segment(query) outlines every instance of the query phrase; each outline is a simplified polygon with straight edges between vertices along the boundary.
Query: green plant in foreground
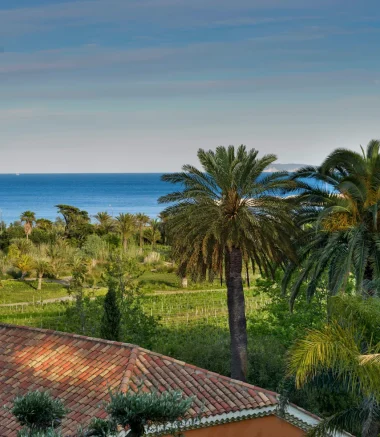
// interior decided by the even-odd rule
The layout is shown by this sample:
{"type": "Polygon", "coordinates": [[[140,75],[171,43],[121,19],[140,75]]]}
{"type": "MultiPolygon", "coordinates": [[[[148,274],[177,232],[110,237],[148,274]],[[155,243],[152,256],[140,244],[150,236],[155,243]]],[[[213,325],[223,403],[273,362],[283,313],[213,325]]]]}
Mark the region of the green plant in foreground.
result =
{"type": "Polygon", "coordinates": [[[21,435],[35,436],[37,432],[41,432],[51,430],[60,426],[62,420],[68,411],[64,406],[61,400],[55,399],[47,392],[41,392],[37,390],[15,398],[10,412],[15,416],[20,425],[25,427],[21,435]]]}
{"type": "Polygon", "coordinates": [[[310,432],[310,435],[321,437],[337,431],[348,430],[352,432],[361,433],[361,437],[377,437],[380,430],[380,410],[379,406],[380,396],[380,344],[371,346],[361,332],[360,327],[354,325],[350,326],[343,326],[335,320],[321,329],[308,331],[306,337],[297,341],[290,351],[289,368],[289,375],[294,375],[296,386],[301,389],[306,384],[329,372],[335,380],[340,381],[346,390],[354,396],[355,401],[345,409],[329,416],[310,432]]]}
{"type": "Polygon", "coordinates": [[[127,426],[130,428],[129,437],[140,437],[144,435],[149,428],[162,427],[171,434],[180,428],[181,419],[183,419],[193,403],[194,398],[184,398],[182,391],[167,391],[161,394],[157,392],[142,393],[136,393],[129,391],[125,393],[111,393],[111,402],[106,406],[106,410],[110,417],[111,422],[126,428],[127,426]]]}

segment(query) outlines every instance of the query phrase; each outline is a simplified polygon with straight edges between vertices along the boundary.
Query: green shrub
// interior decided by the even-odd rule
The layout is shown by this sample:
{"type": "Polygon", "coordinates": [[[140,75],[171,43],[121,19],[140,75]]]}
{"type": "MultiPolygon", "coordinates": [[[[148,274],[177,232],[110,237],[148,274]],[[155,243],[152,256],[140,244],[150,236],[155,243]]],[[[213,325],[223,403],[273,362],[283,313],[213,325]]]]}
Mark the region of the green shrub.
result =
{"type": "Polygon", "coordinates": [[[184,417],[193,403],[193,397],[184,398],[182,391],[173,391],[171,390],[160,393],[155,391],[147,393],[144,392],[136,393],[129,391],[125,393],[110,393],[111,399],[110,403],[106,406],[106,410],[110,417],[112,422],[124,428],[130,426],[132,436],[143,436],[149,426],[155,426],[160,425],[162,426],[179,424],[180,419],[184,417]]]}
{"type": "Polygon", "coordinates": [[[31,431],[42,431],[58,427],[61,423],[62,419],[66,415],[68,411],[64,406],[61,400],[52,398],[48,392],[42,392],[38,391],[31,391],[25,395],[16,397],[13,403],[13,408],[10,410],[22,427],[24,426],[31,431]]]}

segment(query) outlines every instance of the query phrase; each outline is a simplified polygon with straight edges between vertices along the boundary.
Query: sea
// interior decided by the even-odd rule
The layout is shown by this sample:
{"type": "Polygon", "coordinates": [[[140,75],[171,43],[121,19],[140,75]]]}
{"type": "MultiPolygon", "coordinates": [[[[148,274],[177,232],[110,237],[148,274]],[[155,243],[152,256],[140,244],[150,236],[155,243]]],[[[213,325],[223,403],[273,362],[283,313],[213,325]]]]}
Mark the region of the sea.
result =
{"type": "Polygon", "coordinates": [[[61,204],[71,205],[87,211],[93,217],[97,212],[106,211],[114,217],[123,212],[135,213],[142,212],[153,218],[157,216],[164,209],[164,205],[160,205],[157,200],[161,196],[174,191],[174,185],[161,181],[161,173],[128,173],[124,174],[10,174],[0,174],[0,220],[8,224],[19,219],[21,213],[27,210],[35,212],[37,218],[46,218],[54,221],[58,215],[56,205],[61,204]]]}
{"type": "MultiPolygon", "coordinates": [[[[7,224],[19,220],[21,213],[27,210],[35,212],[37,218],[44,218],[54,221],[59,215],[56,208],[56,204],[65,204],[77,207],[88,212],[93,221],[93,216],[99,212],[106,211],[112,216],[128,212],[133,214],[141,212],[155,219],[166,206],[158,203],[158,198],[179,188],[161,180],[162,173],[134,173],[112,174],[87,174],[0,174],[0,222],[3,221],[7,224]]],[[[319,184],[315,180],[315,185],[319,184]]]]}

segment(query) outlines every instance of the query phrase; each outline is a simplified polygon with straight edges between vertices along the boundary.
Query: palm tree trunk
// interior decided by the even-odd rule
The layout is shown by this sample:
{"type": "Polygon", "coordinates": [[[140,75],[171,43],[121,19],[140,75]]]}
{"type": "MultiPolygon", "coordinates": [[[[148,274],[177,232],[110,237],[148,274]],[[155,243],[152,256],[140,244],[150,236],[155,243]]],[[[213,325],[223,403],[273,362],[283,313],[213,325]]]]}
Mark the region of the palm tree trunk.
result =
{"type": "Polygon", "coordinates": [[[125,253],[127,250],[127,240],[123,235],[123,247],[125,253]]]}
{"type": "Polygon", "coordinates": [[[240,248],[232,247],[232,249],[226,248],[226,261],[225,265],[227,288],[227,298],[231,348],[231,377],[242,381],[246,381],[247,369],[248,365],[247,360],[247,334],[245,310],[245,302],[242,277],[242,254],[240,248]]]}
{"type": "Polygon", "coordinates": [[[140,248],[144,247],[143,246],[143,229],[141,224],[140,226],[140,248]]]}
{"type": "Polygon", "coordinates": [[[38,283],[37,290],[41,290],[42,288],[42,279],[43,275],[41,274],[39,274],[38,277],[38,283]]]}

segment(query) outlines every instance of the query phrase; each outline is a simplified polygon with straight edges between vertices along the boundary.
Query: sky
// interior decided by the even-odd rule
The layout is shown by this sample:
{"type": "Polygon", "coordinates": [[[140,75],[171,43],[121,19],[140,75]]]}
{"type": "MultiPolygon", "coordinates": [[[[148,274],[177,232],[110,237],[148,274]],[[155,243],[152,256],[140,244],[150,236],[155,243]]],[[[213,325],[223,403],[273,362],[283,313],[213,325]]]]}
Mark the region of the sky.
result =
{"type": "Polygon", "coordinates": [[[378,0],[53,0],[0,0],[0,173],[109,172],[158,172],[179,170],[184,163],[197,164],[196,153],[199,148],[212,149],[219,145],[240,144],[279,156],[277,162],[319,164],[335,147],[359,148],[371,139],[380,137],[380,4],[378,0]]]}

